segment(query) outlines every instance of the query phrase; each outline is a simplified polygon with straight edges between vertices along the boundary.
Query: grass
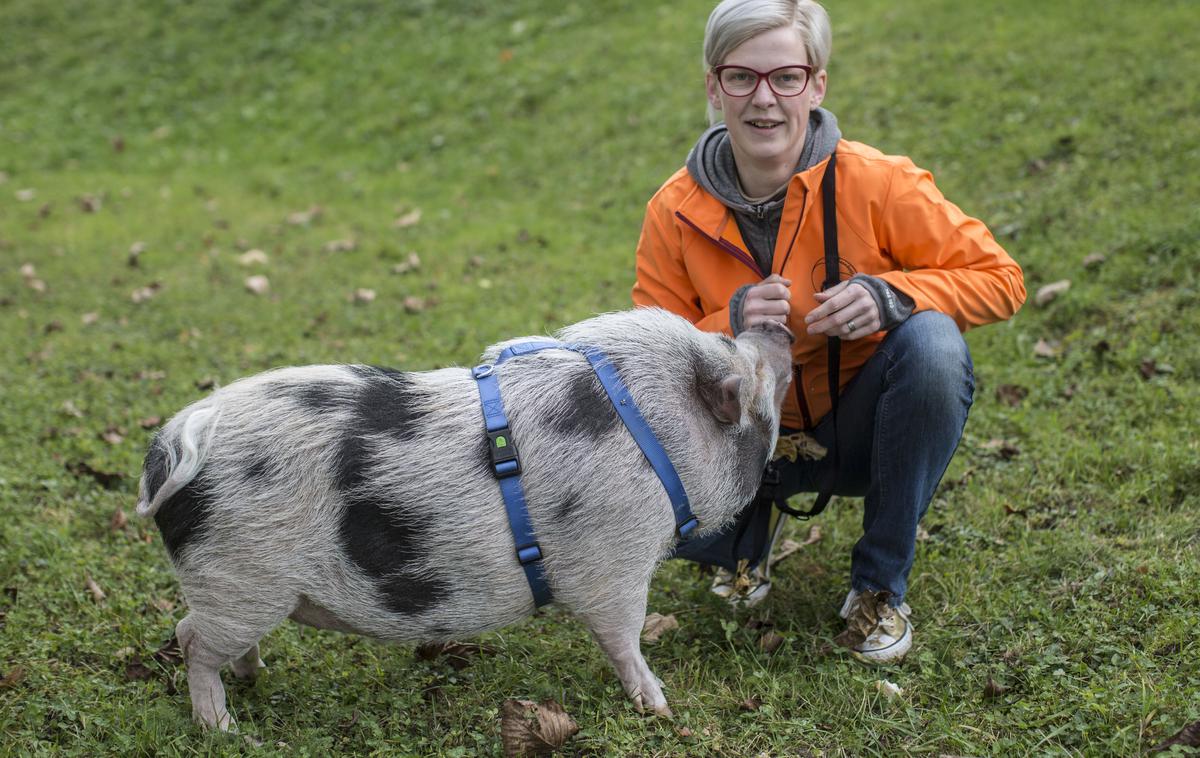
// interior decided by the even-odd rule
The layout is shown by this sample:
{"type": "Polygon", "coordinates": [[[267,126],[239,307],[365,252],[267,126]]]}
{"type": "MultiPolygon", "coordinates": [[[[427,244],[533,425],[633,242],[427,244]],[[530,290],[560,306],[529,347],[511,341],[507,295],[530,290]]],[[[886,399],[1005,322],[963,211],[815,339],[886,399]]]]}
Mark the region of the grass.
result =
{"type": "Polygon", "coordinates": [[[115,511],[131,512],[139,464],[154,423],[202,394],[200,387],[286,363],[373,362],[418,369],[471,362],[484,345],[626,306],[643,203],[679,164],[704,124],[697,60],[708,3],[354,2],[83,3],[16,0],[0,6],[0,445],[0,728],[0,754],[499,754],[498,711],[505,698],[557,699],[582,727],[566,751],[584,755],[1126,755],[1143,753],[1200,718],[1199,580],[1200,328],[1200,126],[1194,2],[829,2],[836,37],[828,100],[847,137],[915,158],[965,210],[986,220],[1024,267],[1029,290],[1066,278],[1072,288],[1044,308],[1030,303],[1010,322],[969,333],[980,385],[964,441],[927,517],[911,585],[918,645],[903,667],[868,671],[830,649],[859,515],[856,501],[839,499],[820,520],[824,538],[784,563],[770,601],[750,615],[727,612],[689,565],[664,565],[651,592],[650,609],[676,615],[682,627],[646,650],[677,714],[673,722],[638,717],[583,627],[555,609],[484,639],[496,650],[461,669],[359,639],[285,625],[263,642],[270,668],[255,686],[229,684],[232,708],[257,745],[202,733],[191,724],[181,668],[151,658],[185,610],[153,524],[110,525],[115,511]],[[751,621],[770,623],[786,643],[768,656],[751,621]],[[251,247],[267,252],[268,265],[245,269],[235,257],[251,247]],[[268,275],[269,295],[248,294],[244,277],[268,275]],[[884,676],[905,690],[895,701],[876,692],[884,676]],[[406,275],[391,270],[415,251],[421,266],[406,275]],[[84,584],[90,576],[108,595],[97,603],[84,584]],[[135,304],[130,293],[154,284],[154,296],[135,304]],[[289,215],[317,208],[307,223],[288,224],[289,215]],[[358,288],[373,289],[374,302],[352,302],[358,288]],[[419,208],[416,224],[393,223],[419,208]],[[1006,689],[985,697],[989,678],[1006,689]]]}

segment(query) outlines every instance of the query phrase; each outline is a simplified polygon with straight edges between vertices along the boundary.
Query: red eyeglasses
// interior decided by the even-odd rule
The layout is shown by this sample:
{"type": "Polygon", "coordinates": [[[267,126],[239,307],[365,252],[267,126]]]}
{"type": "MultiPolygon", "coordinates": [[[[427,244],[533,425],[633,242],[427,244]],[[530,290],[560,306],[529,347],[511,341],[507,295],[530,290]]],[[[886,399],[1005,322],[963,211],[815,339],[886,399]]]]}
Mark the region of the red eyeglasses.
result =
{"type": "Polygon", "coordinates": [[[793,97],[799,95],[805,90],[812,72],[811,66],[805,65],[784,66],[765,72],[761,72],[743,66],[721,65],[712,69],[722,90],[730,97],[745,97],[755,92],[762,80],[766,78],[769,88],[777,97],[793,97]]]}

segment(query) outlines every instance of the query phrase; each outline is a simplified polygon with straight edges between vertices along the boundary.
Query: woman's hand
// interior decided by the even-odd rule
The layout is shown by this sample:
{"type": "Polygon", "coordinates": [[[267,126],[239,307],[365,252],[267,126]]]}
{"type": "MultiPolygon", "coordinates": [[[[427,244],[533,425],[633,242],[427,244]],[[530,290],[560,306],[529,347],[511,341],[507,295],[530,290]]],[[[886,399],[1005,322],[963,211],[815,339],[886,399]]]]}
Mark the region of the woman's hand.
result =
{"type": "Polygon", "coordinates": [[[747,290],[742,306],[742,329],[748,329],[757,324],[772,321],[786,326],[789,318],[791,294],[789,288],[792,282],[776,274],[772,274],[747,290]]]}
{"type": "Polygon", "coordinates": [[[819,305],[806,316],[807,332],[812,335],[821,334],[846,340],[852,340],[872,334],[881,329],[881,319],[875,299],[865,287],[855,282],[845,281],[823,292],[814,293],[819,305]]]}

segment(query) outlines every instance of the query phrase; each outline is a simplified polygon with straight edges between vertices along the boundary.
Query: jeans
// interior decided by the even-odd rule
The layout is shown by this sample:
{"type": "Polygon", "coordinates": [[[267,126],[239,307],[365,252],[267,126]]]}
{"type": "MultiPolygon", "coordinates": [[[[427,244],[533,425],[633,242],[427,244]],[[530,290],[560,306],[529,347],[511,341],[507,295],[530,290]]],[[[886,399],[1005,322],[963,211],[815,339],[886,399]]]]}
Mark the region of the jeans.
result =
{"type": "MultiPolygon", "coordinates": [[[[890,603],[898,607],[904,598],[914,557],[917,528],[961,438],[974,393],[973,365],[967,346],[952,319],[934,311],[917,312],[891,331],[840,395],[837,419],[838,469],[834,493],[843,496],[864,497],[863,534],[852,551],[851,585],[856,591],[891,591],[890,603]]],[[[823,460],[774,461],[781,478],[774,494],[779,498],[818,490],[830,468],[829,455],[823,460]]],[[[729,556],[736,553],[735,541],[750,531],[736,525],[719,534],[681,543],[672,556],[730,567],[729,556]]],[[[833,414],[827,414],[810,434],[828,449],[834,444],[833,414]]],[[[767,545],[760,539],[762,553],[751,564],[766,560],[767,545]]],[[[782,428],[781,435],[795,431],[782,428]]]]}

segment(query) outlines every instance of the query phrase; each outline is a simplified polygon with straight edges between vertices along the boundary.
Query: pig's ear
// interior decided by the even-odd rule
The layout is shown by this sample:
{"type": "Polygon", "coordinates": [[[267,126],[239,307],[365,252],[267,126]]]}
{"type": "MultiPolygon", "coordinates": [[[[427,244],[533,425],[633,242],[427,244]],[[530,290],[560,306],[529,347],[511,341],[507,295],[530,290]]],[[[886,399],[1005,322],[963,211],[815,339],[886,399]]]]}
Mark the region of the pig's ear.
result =
{"type": "Polygon", "coordinates": [[[740,390],[742,379],[740,375],[732,373],[719,380],[702,385],[700,395],[718,421],[727,424],[737,424],[740,420],[741,414],[740,390]]]}

